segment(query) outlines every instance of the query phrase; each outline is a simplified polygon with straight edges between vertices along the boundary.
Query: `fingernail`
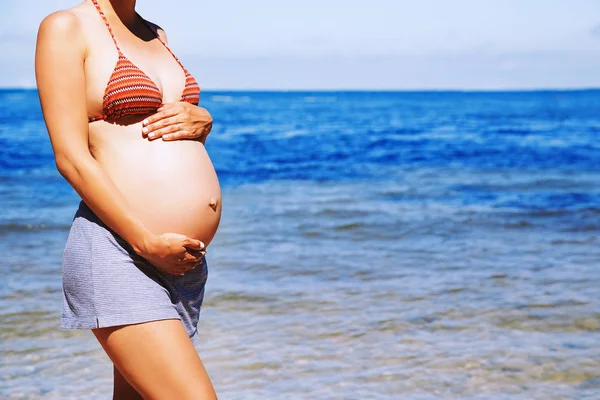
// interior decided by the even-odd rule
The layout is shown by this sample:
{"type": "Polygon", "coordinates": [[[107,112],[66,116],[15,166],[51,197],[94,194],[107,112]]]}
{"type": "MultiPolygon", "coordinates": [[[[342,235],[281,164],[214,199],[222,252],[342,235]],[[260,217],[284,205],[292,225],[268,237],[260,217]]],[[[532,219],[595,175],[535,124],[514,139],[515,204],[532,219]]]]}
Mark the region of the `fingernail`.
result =
{"type": "Polygon", "coordinates": [[[147,133],[149,129],[146,127],[145,127],[141,130],[145,133],[147,133]]]}
{"type": "Polygon", "coordinates": [[[148,120],[146,119],[142,121],[143,126],[144,125],[147,125],[148,124],[148,120]]]}
{"type": "Polygon", "coordinates": [[[150,138],[152,138],[156,135],[154,133],[150,133],[148,136],[150,138]]]}
{"type": "Polygon", "coordinates": [[[172,136],[169,134],[165,134],[167,135],[163,135],[163,139],[168,139],[172,136]]]}

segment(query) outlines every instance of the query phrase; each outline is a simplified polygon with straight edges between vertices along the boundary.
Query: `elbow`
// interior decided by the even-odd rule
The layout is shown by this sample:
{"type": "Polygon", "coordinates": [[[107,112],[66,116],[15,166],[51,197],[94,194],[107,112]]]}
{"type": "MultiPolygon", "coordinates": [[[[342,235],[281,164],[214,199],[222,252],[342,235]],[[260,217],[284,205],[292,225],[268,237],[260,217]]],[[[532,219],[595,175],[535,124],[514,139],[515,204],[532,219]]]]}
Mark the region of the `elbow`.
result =
{"type": "Polygon", "coordinates": [[[56,154],[55,158],[55,162],[57,170],[67,181],[71,183],[77,179],[80,175],[81,166],[78,164],[81,164],[81,161],[68,156],[65,154],[56,154]]]}

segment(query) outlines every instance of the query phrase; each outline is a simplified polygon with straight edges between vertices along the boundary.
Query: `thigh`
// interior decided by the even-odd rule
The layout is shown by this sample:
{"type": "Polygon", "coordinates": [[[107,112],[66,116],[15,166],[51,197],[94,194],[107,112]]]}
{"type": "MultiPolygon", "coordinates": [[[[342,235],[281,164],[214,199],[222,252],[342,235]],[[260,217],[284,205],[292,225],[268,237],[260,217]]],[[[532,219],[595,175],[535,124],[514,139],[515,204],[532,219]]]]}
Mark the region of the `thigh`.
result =
{"type": "Polygon", "coordinates": [[[144,399],[216,399],[216,395],[209,377],[197,352],[179,319],[165,319],[141,323],[91,329],[94,334],[119,372],[144,399]]]}
{"type": "Polygon", "coordinates": [[[143,398],[129,383],[123,376],[117,368],[117,367],[113,365],[114,384],[113,393],[113,400],[143,400],[143,398]]]}

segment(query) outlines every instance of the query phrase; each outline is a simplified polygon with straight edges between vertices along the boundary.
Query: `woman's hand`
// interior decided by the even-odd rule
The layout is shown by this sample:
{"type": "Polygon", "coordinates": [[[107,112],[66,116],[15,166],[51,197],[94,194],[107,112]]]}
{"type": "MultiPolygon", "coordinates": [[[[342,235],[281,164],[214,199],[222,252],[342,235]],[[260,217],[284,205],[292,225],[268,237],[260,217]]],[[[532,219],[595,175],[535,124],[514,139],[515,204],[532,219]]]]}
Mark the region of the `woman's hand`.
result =
{"type": "Polygon", "coordinates": [[[173,275],[181,275],[199,265],[203,262],[203,258],[206,252],[204,243],[199,240],[190,238],[184,235],[173,233],[165,233],[150,238],[140,253],[140,255],[158,269],[163,272],[173,275]]]}
{"type": "Polygon", "coordinates": [[[142,135],[150,140],[161,138],[165,141],[188,139],[199,140],[204,144],[206,139],[212,128],[213,119],[206,109],[199,107],[187,102],[183,102],[179,101],[165,104],[158,109],[157,112],[143,121],[142,135]]]}

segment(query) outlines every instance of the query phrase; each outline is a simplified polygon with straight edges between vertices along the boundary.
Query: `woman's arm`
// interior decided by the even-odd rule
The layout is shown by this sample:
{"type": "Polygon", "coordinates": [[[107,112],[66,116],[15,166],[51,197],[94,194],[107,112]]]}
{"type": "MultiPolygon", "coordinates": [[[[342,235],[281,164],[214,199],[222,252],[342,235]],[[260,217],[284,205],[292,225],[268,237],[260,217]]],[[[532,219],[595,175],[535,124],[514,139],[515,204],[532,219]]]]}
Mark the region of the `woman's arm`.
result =
{"type": "Polygon", "coordinates": [[[38,34],[35,61],[35,71],[41,106],[55,156],[57,169],[101,220],[123,237],[138,253],[146,246],[145,242],[151,235],[140,221],[135,218],[131,209],[115,185],[91,155],[88,145],[88,129],[85,86],[84,63],[86,48],[78,18],[67,11],[60,11],[46,17],[40,25],[38,34]]]}
{"type": "MultiPolygon", "coordinates": [[[[35,60],[35,70],[39,96],[44,117],[54,153],[57,169],[98,217],[132,246],[137,253],[154,261],[156,266],[165,268],[176,261],[176,252],[182,253],[182,245],[199,250],[204,245],[198,240],[175,234],[169,236],[152,234],[135,215],[134,210],[111,179],[90,153],[88,143],[88,118],[87,114],[84,65],[87,49],[81,25],[77,17],[69,11],[58,11],[48,16],[41,22],[38,33],[35,60]]],[[[202,258],[199,254],[191,255],[184,246],[185,262],[197,262],[202,258]]]]}

